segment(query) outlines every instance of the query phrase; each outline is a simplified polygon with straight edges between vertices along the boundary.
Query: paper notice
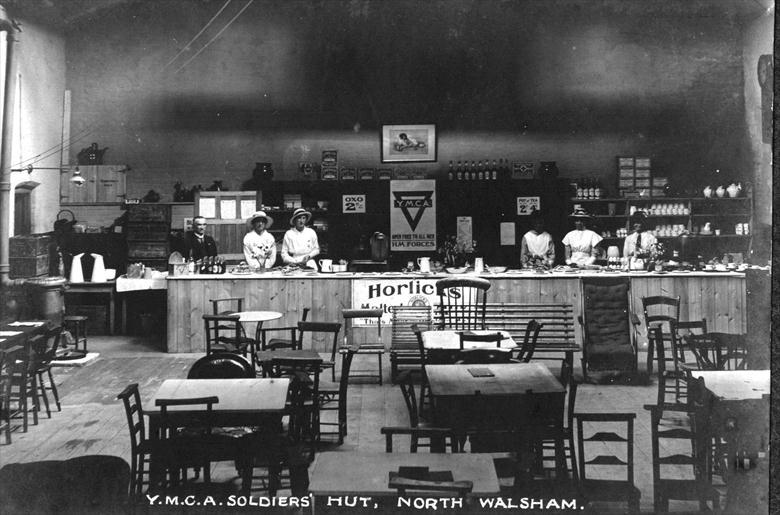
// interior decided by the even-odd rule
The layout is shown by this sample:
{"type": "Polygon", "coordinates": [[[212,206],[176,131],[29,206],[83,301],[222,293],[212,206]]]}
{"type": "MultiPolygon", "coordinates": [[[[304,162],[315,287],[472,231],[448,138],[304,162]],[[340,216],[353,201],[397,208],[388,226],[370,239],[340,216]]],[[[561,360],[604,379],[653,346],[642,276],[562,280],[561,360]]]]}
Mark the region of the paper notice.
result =
{"type": "Polygon", "coordinates": [[[252,200],[240,200],[240,219],[248,219],[256,210],[256,202],[253,198],[252,200]]]}
{"type": "Polygon", "coordinates": [[[220,201],[220,218],[224,220],[231,219],[236,219],[237,215],[237,207],[235,199],[224,199],[220,201]]]}
{"type": "Polygon", "coordinates": [[[516,244],[515,235],[515,222],[500,222],[500,245],[505,246],[513,246],[516,244]]]}
{"type": "Polygon", "coordinates": [[[199,216],[207,218],[216,218],[216,199],[212,197],[208,197],[199,199],[198,212],[199,216]]]}

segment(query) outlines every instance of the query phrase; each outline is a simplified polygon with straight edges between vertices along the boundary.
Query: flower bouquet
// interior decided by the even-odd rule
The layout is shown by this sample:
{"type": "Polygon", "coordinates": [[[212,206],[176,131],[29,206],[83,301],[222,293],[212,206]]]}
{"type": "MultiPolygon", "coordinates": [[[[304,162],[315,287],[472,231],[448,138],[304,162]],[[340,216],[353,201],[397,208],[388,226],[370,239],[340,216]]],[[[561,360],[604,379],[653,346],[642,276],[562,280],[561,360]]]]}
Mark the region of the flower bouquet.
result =
{"type": "Polygon", "coordinates": [[[460,267],[467,266],[469,258],[476,251],[477,245],[477,241],[472,239],[470,248],[464,242],[458,242],[456,235],[450,235],[445,238],[441,246],[437,250],[440,259],[447,267],[460,267]]]}

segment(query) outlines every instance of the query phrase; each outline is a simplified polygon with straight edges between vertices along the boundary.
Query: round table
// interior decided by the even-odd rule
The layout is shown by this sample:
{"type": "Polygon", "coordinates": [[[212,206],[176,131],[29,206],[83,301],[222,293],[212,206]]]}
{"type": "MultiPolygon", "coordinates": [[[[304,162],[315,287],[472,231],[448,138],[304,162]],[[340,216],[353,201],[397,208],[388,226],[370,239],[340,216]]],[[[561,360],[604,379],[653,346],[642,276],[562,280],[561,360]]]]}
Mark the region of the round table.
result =
{"type": "Polygon", "coordinates": [[[257,365],[255,354],[258,342],[258,336],[264,322],[275,320],[282,318],[284,314],[274,311],[242,311],[231,314],[239,316],[239,324],[250,323],[256,323],[257,325],[255,331],[255,342],[252,348],[252,364],[257,365]]]}

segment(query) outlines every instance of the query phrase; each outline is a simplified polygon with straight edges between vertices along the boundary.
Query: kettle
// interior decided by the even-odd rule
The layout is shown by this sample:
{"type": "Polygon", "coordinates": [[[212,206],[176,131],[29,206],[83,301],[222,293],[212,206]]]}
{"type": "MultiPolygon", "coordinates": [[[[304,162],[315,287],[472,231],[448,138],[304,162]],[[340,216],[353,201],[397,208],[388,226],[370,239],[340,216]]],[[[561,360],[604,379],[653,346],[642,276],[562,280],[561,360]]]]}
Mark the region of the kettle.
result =
{"type": "Polygon", "coordinates": [[[379,262],[387,260],[388,254],[388,241],[386,235],[378,231],[370,237],[371,260],[375,262],[379,262]]]}

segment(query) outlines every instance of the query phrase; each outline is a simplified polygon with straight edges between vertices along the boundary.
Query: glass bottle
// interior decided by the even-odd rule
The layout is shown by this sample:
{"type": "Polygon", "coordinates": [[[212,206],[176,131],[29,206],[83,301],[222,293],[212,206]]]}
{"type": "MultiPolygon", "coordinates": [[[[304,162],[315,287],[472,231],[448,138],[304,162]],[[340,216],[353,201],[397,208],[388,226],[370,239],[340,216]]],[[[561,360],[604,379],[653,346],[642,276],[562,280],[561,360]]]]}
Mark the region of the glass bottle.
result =
{"type": "Polygon", "coordinates": [[[596,198],[595,191],[595,181],[592,177],[589,180],[589,187],[588,191],[587,198],[591,199],[595,199],[596,198]]]}
{"type": "Polygon", "coordinates": [[[448,169],[448,180],[452,181],[454,178],[453,162],[450,159],[448,169]]]}
{"type": "Polygon", "coordinates": [[[457,180],[462,180],[464,179],[463,174],[463,167],[461,162],[459,159],[457,166],[457,180]]]}
{"type": "Polygon", "coordinates": [[[484,170],[482,161],[481,160],[478,162],[477,173],[477,179],[480,180],[484,180],[484,170]]]}

